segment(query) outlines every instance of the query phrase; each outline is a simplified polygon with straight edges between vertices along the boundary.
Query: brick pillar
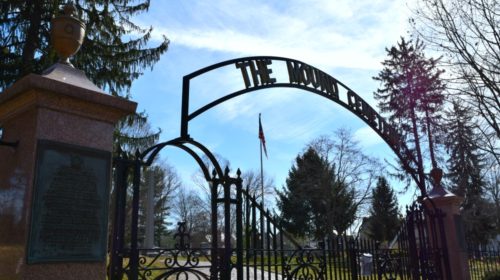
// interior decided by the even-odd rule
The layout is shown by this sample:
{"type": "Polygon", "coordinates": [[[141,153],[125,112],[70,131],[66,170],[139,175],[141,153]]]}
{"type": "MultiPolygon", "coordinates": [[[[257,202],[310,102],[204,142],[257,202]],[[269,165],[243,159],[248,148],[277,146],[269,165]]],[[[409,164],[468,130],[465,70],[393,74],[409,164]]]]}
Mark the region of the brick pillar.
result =
{"type": "Polygon", "coordinates": [[[17,148],[0,145],[0,279],[106,279],[107,220],[108,214],[108,196],[111,184],[111,154],[113,147],[113,131],[118,120],[135,111],[137,104],[133,102],[106,94],[89,81],[82,72],[64,64],[56,64],[43,75],[29,74],[0,94],[0,126],[3,130],[3,142],[18,142],[17,148]]]}
{"type": "MultiPolygon", "coordinates": [[[[446,280],[469,280],[470,278],[467,249],[460,211],[460,206],[463,200],[463,198],[456,195],[441,187],[440,182],[441,176],[434,174],[431,170],[431,175],[436,183],[433,189],[429,192],[428,197],[424,199],[424,203],[428,209],[433,209],[434,206],[442,211],[443,215],[444,236],[446,241],[447,252],[449,261],[449,270],[451,274],[451,278],[446,278],[446,268],[443,267],[444,276],[446,280]]],[[[443,240],[440,232],[438,230],[438,240],[443,240]]]]}

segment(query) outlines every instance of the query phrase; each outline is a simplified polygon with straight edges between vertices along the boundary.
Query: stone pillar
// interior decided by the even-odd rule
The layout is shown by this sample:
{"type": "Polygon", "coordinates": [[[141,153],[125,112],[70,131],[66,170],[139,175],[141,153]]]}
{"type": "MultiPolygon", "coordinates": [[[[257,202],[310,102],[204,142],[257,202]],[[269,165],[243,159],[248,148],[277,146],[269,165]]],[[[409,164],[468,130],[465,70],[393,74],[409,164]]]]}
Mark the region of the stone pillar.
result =
{"type": "MultiPolygon", "coordinates": [[[[431,171],[431,175],[436,183],[433,189],[429,192],[428,197],[424,199],[424,203],[428,209],[433,209],[433,205],[437,208],[441,210],[444,215],[443,220],[444,232],[449,262],[449,266],[452,277],[446,280],[469,280],[470,278],[467,249],[460,211],[460,206],[463,200],[464,199],[442,188],[440,184],[441,174],[435,175],[436,171],[431,171]]],[[[441,232],[438,232],[438,237],[441,242],[442,239],[441,232]]],[[[443,267],[443,272],[445,271],[443,267]]],[[[444,276],[446,277],[446,272],[444,276]]]]}
{"type": "Polygon", "coordinates": [[[17,147],[0,145],[0,279],[106,279],[106,255],[107,249],[108,197],[111,184],[111,154],[113,147],[113,134],[115,125],[119,119],[135,111],[137,104],[133,102],[106,94],[89,81],[82,72],[68,65],[59,63],[42,75],[29,74],[0,94],[0,126],[3,130],[2,142],[18,142],[17,147]]]}

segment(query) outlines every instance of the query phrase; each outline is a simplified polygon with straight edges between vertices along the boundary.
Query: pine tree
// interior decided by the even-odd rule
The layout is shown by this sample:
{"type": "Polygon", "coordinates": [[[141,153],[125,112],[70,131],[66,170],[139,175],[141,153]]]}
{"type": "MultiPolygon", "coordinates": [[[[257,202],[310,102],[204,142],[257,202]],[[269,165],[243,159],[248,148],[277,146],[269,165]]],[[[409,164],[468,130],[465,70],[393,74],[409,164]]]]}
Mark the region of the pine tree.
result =
{"type": "Polygon", "coordinates": [[[397,45],[386,50],[389,58],[383,62],[384,68],[374,79],[382,83],[382,87],[374,93],[375,97],[379,102],[379,107],[383,113],[388,114],[390,122],[396,127],[413,154],[417,161],[417,168],[416,172],[420,181],[424,182],[424,152],[428,150],[432,169],[437,167],[436,143],[439,139],[441,118],[439,114],[444,100],[443,92],[445,88],[440,76],[444,72],[436,67],[438,60],[424,57],[424,45],[418,40],[414,43],[401,38],[397,45]],[[428,144],[428,149],[422,148],[425,140],[428,144]]]}
{"type": "Polygon", "coordinates": [[[354,191],[346,184],[337,180],[333,167],[312,148],[308,148],[306,152],[301,156],[297,156],[295,165],[291,168],[283,191],[277,191],[278,197],[278,207],[281,212],[283,224],[286,230],[301,237],[312,237],[320,239],[331,234],[334,229],[343,234],[353,222],[355,218],[357,207],[354,201],[354,191]]]}
{"type": "Polygon", "coordinates": [[[334,172],[334,166],[328,172],[324,174],[323,183],[319,185],[320,187],[315,193],[313,205],[313,210],[315,214],[315,220],[317,227],[315,237],[319,239],[331,235],[335,229],[338,234],[344,234],[353,223],[356,217],[358,206],[355,202],[355,194],[353,189],[348,186],[345,182],[339,181],[334,172]]]}
{"type": "Polygon", "coordinates": [[[463,197],[467,200],[468,197],[481,195],[483,183],[481,177],[481,170],[483,166],[481,160],[481,154],[477,145],[478,141],[478,136],[474,129],[475,124],[472,122],[474,118],[472,109],[460,105],[456,99],[452,103],[452,109],[446,112],[447,118],[446,124],[447,130],[447,135],[445,143],[449,156],[447,161],[448,169],[447,177],[449,181],[451,191],[457,195],[463,197]]]}
{"type": "Polygon", "coordinates": [[[310,190],[307,188],[318,183],[314,176],[317,171],[322,165],[321,160],[314,150],[309,149],[301,156],[297,156],[295,164],[289,172],[283,191],[277,190],[277,205],[281,213],[282,222],[285,229],[291,233],[301,237],[310,236],[314,233],[314,228],[312,212],[312,206],[308,198],[310,190]]]}
{"type": "Polygon", "coordinates": [[[489,209],[494,209],[483,196],[485,184],[482,178],[484,165],[481,152],[477,145],[478,141],[478,136],[475,130],[474,117],[471,109],[465,106],[461,106],[457,100],[452,101],[452,108],[447,113],[447,135],[445,143],[449,156],[447,161],[448,169],[447,178],[449,182],[449,187],[455,194],[464,198],[462,205],[462,215],[467,238],[471,241],[478,243],[484,242],[493,234],[495,217],[489,209]]]}
{"type": "MultiPolygon", "coordinates": [[[[129,97],[129,91],[133,81],[142,74],[143,69],[150,68],[159,60],[161,55],[167,50],[169,43],[168,39],[164,37],[162,42],[156,47],[149,47],[148,43],[152,34],[152,28],[142,28],[132,21],[131,17],[148,10],[150,4],[150,0],[131,0],[127,1],[115,0],[98,1],[94,0],[74,0],[74,4],[81,18],[86,25],[86,33],[83,46],[72,60],[73,65],[84,72],[95,84],[113,95],[129,97]]],[[[56,62],[56,55],[50,44],[50,22],[53,16],[61,14],[61,7],[67,1],[59,0],[50,1],[36,0],[25,1],[0,1],[0,61],[2,65],[0,69],[0,91],[8,87],[25,75],[32,73],[40,73],[56,62]]],[[[142,135],[134,138],[118,129],[115,139],[119,139],[120,143],[125,143],[135,149],[135,145],[140,139],[150,144],[158,139],[159,133],[142,135]]],[[[121,126],[142,126],[146,121],[146,115],[142,113],[129,117],[121,126]]]]}
{"type": "MultiPolygon", "coordinates": [[[[131,17],[148,10],[150,4],[150,0],[134,0],[130,1],[110,0],[103,1],[91,0],[78,0],[73,2],[86,26],[86,35],[83,45],[72,61],[76,68],[83,70],[95,84],[114,95],[127,96],[132,82],[140,76],[144,68],[152,67],[167,49],[169,42],[165,37],[158,47],[149,48],[147,45],[151,37],[152,28],[142,28],[131,21],[131,17]]],[[[49,1],[35,0],[25,1],[3,1],[0,5],[0,46],[2,50],[0,54],[0,60],[2,64],[0,79],[0,88],[6,88],[21,77],[30,73],[40,73],[56,62],[56,55],[50,45],[50,22],[53,16],[61,13],[60,9],[66,1],[60,0],[49,1]]]]}
{"type": "Polygon", "coordinates": [[[398,204],[394,193],[392,189],[389,185],[385,177],[379,177],[378,179],[376,188],[372,190],[372,201],[370,211],[370,216],[368,220],[369,226],[369,236],[375,240],[382,242],[386,241],[390,241],[393,239],[399,228],[400,222],[398,211],[398,204]]]}

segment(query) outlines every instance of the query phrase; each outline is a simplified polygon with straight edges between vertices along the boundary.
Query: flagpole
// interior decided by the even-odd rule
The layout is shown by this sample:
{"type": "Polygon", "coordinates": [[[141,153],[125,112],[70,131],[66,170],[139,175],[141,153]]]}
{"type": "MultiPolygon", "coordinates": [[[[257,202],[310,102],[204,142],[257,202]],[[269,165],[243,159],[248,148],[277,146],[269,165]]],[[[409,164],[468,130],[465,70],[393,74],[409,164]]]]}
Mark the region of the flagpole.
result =
{"type": "Polygon", "coordinates": [[[260,164],[261,170],[260,174],[261,180],[261,190],[262,208],[265,209],[264,206],[264,186],[263,169],[263,160],[262,151],[263,149],[261,140],[260,142],[259,140],[260,144],[260,164]]]}
{"type": "MultiPolygon", "coordinates": [[[[260,147],[260,167],[261,186],[261,201],[263,210],[265,210],[264,205],[264,187],[263,170],[263,158],[262,154],[263,150],[263,144],[261,140],[262,139],[259,139],[260,147]]],[[[259,124],[260,126],[261,115],[259,112],[259,124]]]]}

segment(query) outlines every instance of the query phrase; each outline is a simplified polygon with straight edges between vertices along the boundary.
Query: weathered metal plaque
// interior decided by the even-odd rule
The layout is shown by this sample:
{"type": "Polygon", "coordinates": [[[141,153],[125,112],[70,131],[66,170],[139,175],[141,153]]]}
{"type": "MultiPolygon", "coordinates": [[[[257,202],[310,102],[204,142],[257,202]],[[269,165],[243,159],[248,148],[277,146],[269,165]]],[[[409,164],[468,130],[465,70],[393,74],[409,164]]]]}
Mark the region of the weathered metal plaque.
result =
{"type": "Polygon", "coordinates": [[[27,261],[29,263],[60,261],[105,261],[107,237],[108,198],[110,179],[110,164],[111,156],[109,152],[95,150],[47,141],[39,140],[38,145],[33,202],[27,261]]]}

